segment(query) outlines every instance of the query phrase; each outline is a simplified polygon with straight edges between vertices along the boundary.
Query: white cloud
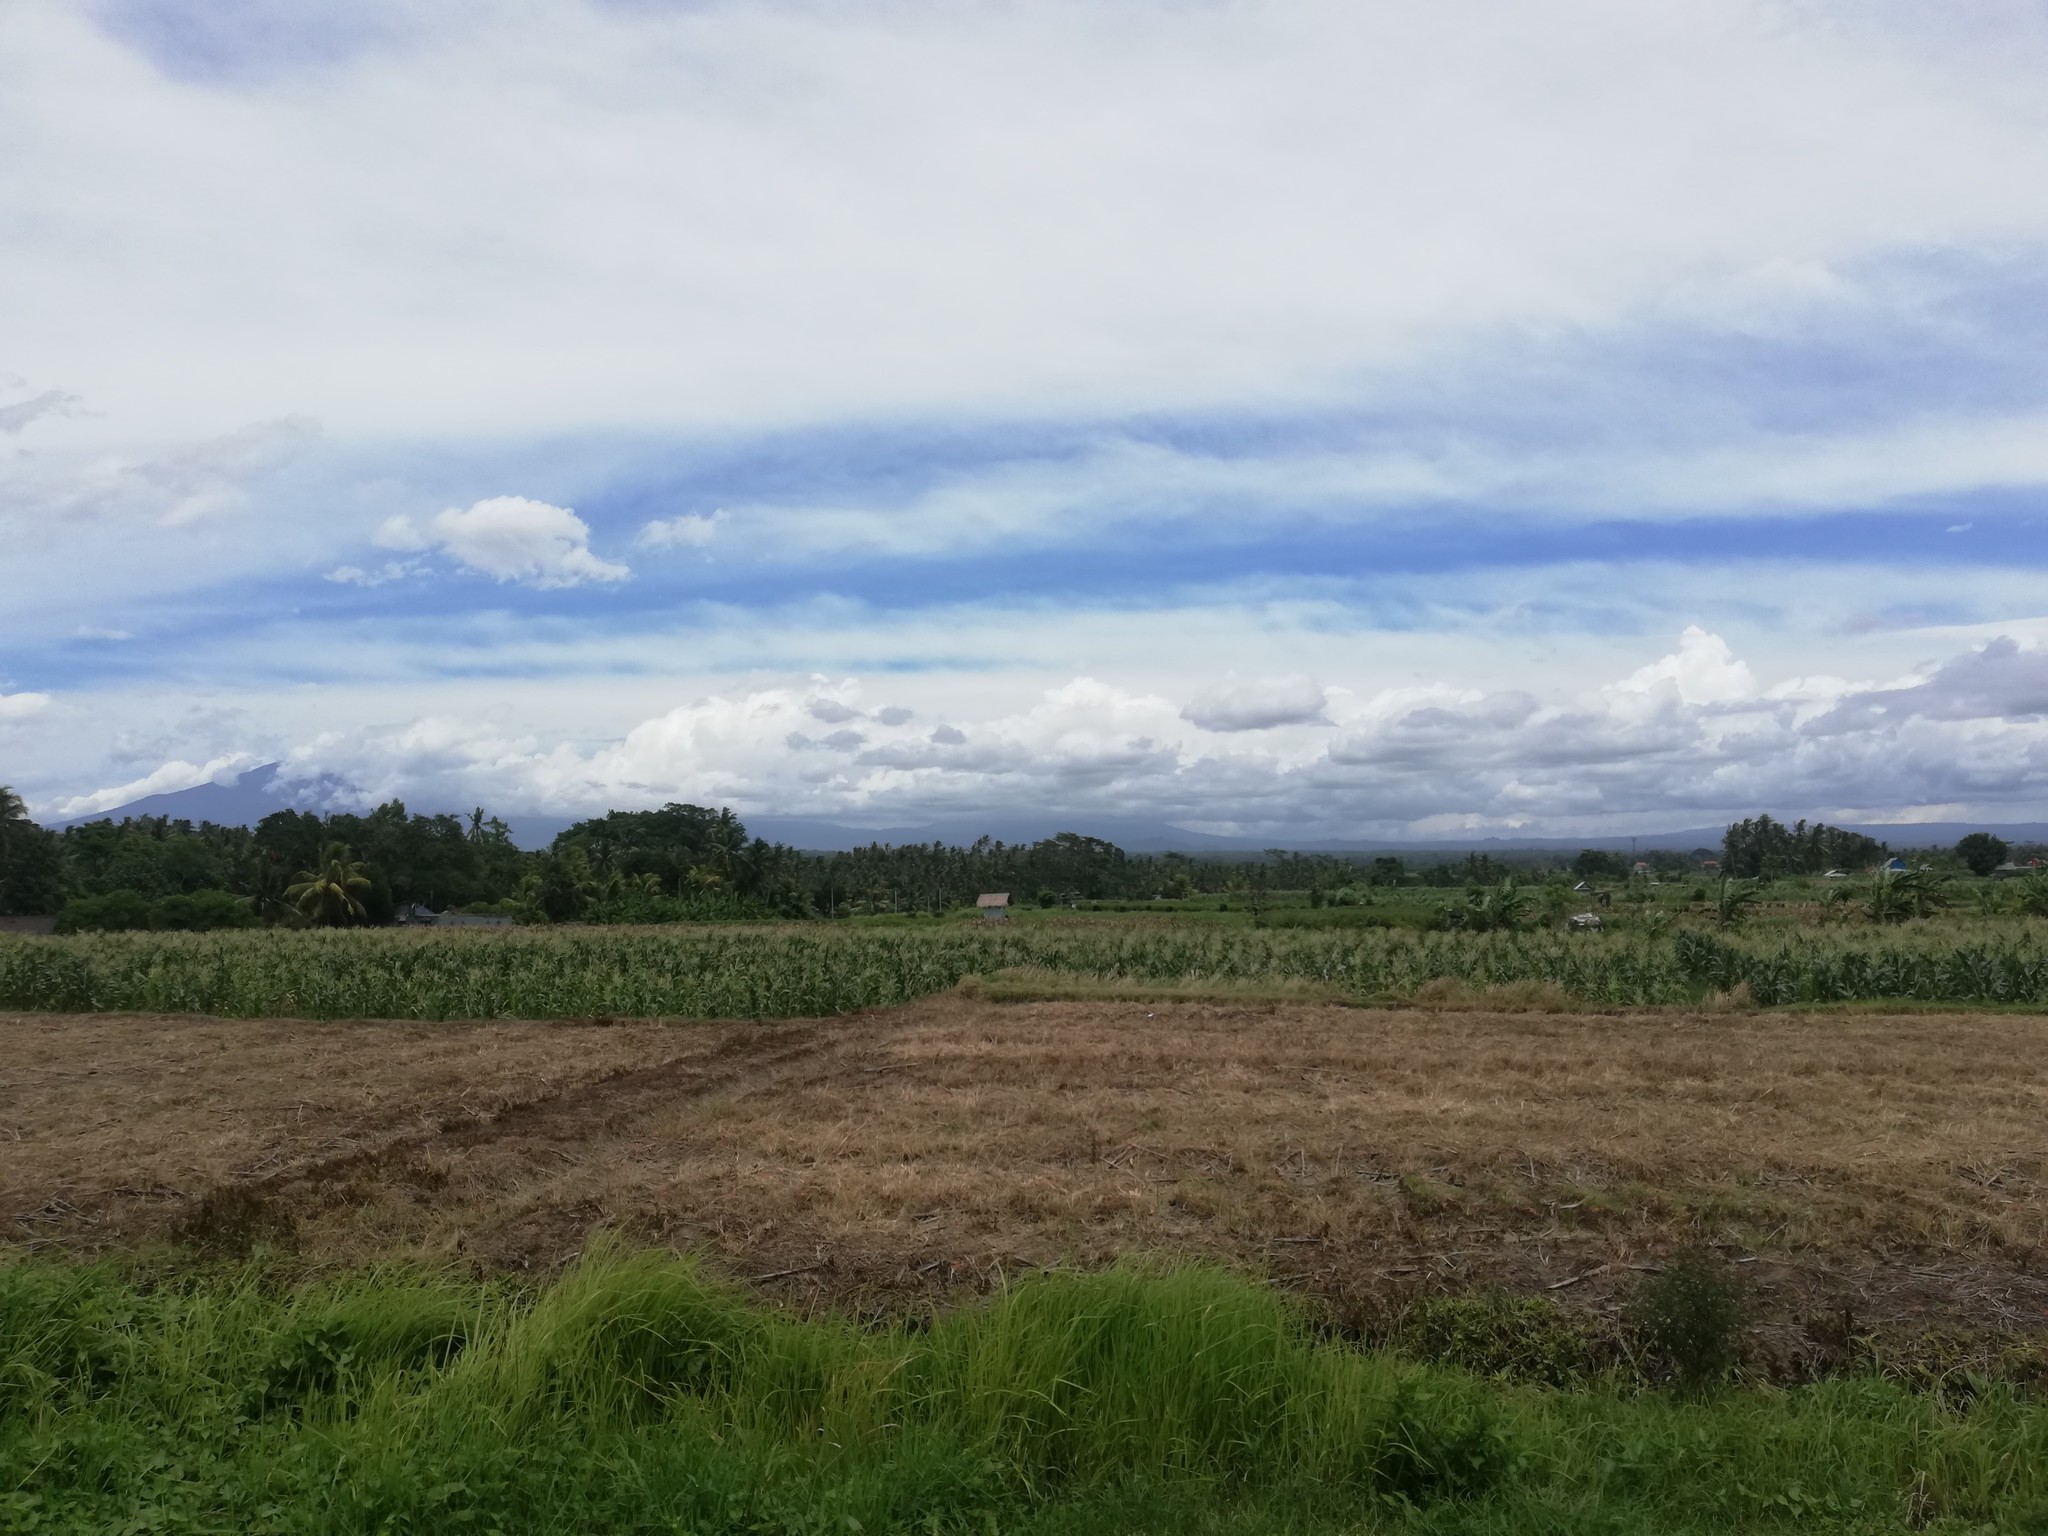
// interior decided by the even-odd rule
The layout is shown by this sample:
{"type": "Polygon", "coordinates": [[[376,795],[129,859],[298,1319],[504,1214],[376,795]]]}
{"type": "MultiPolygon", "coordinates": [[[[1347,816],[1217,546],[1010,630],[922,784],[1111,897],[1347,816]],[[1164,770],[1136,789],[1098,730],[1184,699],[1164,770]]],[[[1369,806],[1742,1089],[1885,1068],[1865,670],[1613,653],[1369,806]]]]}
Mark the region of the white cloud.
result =
{"type": "Polygon", "coordinates": [[[1615,693],[1647,695],[1669,686],[1686,705],[1727,704],[1754,697],[1758,689],[1749,665],[1735,658],[1725,640],[1694,625],[1684,629],[1676,652],[1643,667],[1612,686],[1615,693]]]}
{"type": "Polygon", "coordinates": [[[1233,680],[1204,691],[1184,707],[1180,717],[1207,731],[1236,732],[1262,730],[1289,724],[1328,724],[1324,711],[1328,700],[1322,688],[1305,674],[1241,683],[1233,680]]]}
{"type": "MultiPolygon", "coordinates": [[[[466,569],[505,582],[546,589],[622,581],[632,575],[628,566],[598,558],[589,548],[590,528],[574,511],[525,497],[501,496],[478,501],[466,509],[445,509],[422,531],[403,513],[384,520],[372,537],[378,547],[406,551],[437,549],[466,569]]],[[[412,573],[414,562],[393,562],[372,573],[351,565],[332,571],[327,579],[359,585],[378,585],[412,573]]]]}
{"type": "Polygon", "coordinates": [[[168,453],[137,466],[132,472],[168,502],[159,522],[172,527],[198,522],[244,506],[248,488],[305,453],[321,436],[320,424],[301,415],[257,423],[219,438],[168,453]]]}
{"type": "Polygon", "coordinates": [[[36,692],[22,692],[13,694],[0,693],[0,720],[25,718],[46,708],[51,701],[48,694],[36,692]]]}
{"type": "Polygon", "coordinates": [[[643,525],[635,542],[647,548],[701,548],[709,546],[716,538],[719,526],[727,515],[721,510],[707,515],[683,515],[668,519],[651,520],[643,525]]]}
{"type": "MultiPolygon", "coordinates": [[[[1432,828],[1566,833],[1704,827],[1753,811],[1882,821],[1949,807],[1960,817],[2033,821],[2048,802],[2048,647],[1995,639],[1895,684],[1784,681],[1739,698],[1686,699],[1678,686],[1691,657],[1720,654],[1715,635],[1684,636],[1668,655],[1602,686],[1573,690],[1571,667],[1550,685],[1512,691],[1435,683],[1325,691],[1337,732],[1206,732],[1157,692],[1084,676],[1025,691],[1012,679],[939,680],[927,703],[960,723],[932,728],[884,721],[853,678],[730,685],[624,721],[608,734],[589,715],[572,736],[500,709],[476,710],[474,682],[442,695],[443,708],[392,726],[384,693],[308,697],[298,718],[316,725],[280,751],[291,774],[338,773],[371,801],[397,795],[418,806],[488,804],[509,812],[571,814],[678,799],[884,825],[994,815],[1120,816],[1309,836],[1390,836],[1432,828]],[[826,698],[860,711],[860,723],[822,731],[812,706],[826,698]]],[[[177,759],[156,774],[64,803],[90,810],[194,782],[238,758],[177,759]]],[[[892,694],[917,681],[892,675],[892,694]]]]}
{"type": "Polygon", "coordinates": [[[373,533],[371,541],[375,547],[406,552],[424,551],[432,547],[432,540],[416,527],[409,515],[401,513],[386,518],[373,533]]]}
{"type": "Polygon", "coordinates": [[[199,766],[182,760],[169,762],[143,777],[57,802],[46,813],[51,820],[64,820],[108,810],[147,796],[192,788],[202,784],[220,781],[255,765],[255,759],[247,753],[235,753],[214,758],[199,766]]]}
{"type": "Polygon", "coordinates": [[[351,434],[786,422],[918,414],[1122,410],[1343,394],[1369,369],[1405,366],[1494,328],[1592,327],[1675,302],[1747,326],[1853,288],[1843,271],[1874,249],[2003,247],[2043,237],[2048,166],[2031,90],[2043,56],[2042,25],[2012,8],[1970,12],[1935,49],[1901,8],[1550,0],[1420,8],[1313,0],[1269,6],[648,7],[549,3],[461,7],[396,26],[376,45],[225,89],[163,75],[62,0],[23,0],[0,19],[7,139],[36,146],[4,186],[11,227],[0,282],[42,300],[10,328],[18,368],[81,380],[112,414],[155,431],[200,431],[292,401],[351,434]],[[107,294],[147,295],[152,325],[140,330],[107,294]]]}
{"type": "Polygon", "coordinates": [[[336,584],[372,588],[398,581],[419,573],[421,564],[416,561],[391,561],[374,568],[367,568],[349,564],[338,566],[326,573],[325,579],[336,584]]]}

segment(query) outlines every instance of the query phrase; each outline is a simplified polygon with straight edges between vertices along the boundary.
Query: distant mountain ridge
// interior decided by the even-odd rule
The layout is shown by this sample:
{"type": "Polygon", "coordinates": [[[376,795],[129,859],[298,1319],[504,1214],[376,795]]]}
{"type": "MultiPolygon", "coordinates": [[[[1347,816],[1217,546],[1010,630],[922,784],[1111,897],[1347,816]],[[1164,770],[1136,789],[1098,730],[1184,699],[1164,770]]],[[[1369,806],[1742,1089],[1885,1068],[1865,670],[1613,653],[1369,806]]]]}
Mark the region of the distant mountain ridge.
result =
{"type": "MultiPolygon", "coordinates": [[[[1224,854],[1258,852],[1270,846],[1305,853],[1525,853],[1593,848],[1617,851],[1718,849],[1724,829],[1719,826],[1637,834],[1548,837],[1458,836],[1398,839],[1291,838],[1282,834],[1231,837],[1189,831],[1157,819],[1082,814],[1069,817],[1001,812],[990,816],[886,827],[864,827],[832,819],[764,814],[744,819],[752,834],[812,852],[844,851],[873,844],[944,843],[966,845],[985,835],[1009,843],[1029,843],[1066,830],[1099,837],[1133,853],[1224,854]]],[[[134,816],[154,816],[252,827],[264,817],[284,808],[328,812],[358,799],[349,783],[333,776],[280,784],[278,763],[247,770],[232,781],[147,796],[118,807],[47,823],[55,827],[134,816]]],[[[1947,846],[1970,831],[1989,831],[2012,842],[2048,842],[2048,822],[2008,824],[1937,822],[1841,825],[1901,848],[1947,846]]],[[[578,818],[518,815],[504,817],[518,847],[542,849],[578,818]]],[[[431,813],[439,807],[413,807],[431,813]]]]}
{"type": "MultiPolygon", "coordinates": [[[[183,790],[150,795],[117,807],[44,823],[54,828],[142,815],[232,826],[253,827],[266,816],[285,809],[326,813],[350,807],[359,798],[351,784],[333,775],[280,783],[280,763],[270,763],[244,772],[228,783],[207,783],[183,790]]],[[[525,849],[545,848],[560,831],[572,824],[567,818],[505,817],[516,844],[525,849]]],[[[442,809],[423,805],[409,808],[431,815],[442,809]]]]}

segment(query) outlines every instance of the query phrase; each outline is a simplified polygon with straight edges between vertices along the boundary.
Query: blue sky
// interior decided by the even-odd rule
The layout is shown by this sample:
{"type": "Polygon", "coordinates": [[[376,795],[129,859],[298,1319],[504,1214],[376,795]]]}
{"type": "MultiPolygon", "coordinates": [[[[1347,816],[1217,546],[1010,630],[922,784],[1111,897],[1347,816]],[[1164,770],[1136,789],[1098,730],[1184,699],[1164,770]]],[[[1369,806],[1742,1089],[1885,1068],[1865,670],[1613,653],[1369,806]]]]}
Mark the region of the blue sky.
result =
{"type": "Polygon", "coordinates": [[[22,3],[0,17],[0,218],[0,531],[13,555],[0,604],[0,772],[44,815],[70,815],[272,761],[413,802],[559,814],[682,798],[886,826],[987,811],[1156,816],[1201,829],[1310,835],[1654,829],[1749,813],[2003,822],[2048,816],[2048,266],[2048,15],[2038,7],[1707,3],[930,5],[114,3],[22,3]]]}

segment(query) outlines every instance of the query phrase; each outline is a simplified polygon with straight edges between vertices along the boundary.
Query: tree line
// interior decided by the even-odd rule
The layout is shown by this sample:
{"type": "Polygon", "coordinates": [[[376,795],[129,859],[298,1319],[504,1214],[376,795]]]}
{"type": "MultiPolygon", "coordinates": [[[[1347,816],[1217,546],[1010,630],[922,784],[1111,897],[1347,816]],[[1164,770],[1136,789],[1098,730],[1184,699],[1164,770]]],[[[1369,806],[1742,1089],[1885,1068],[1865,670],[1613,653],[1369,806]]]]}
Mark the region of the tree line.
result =
{"type": "MultiPolygon", "coordinates": [[[[418,909],[498,913],[527,921],[641,922],[947,911],[971,903],[983,892],[1005,892],[1014,904],[1118,903],[1245,893],[1255,906],[1267,889],[1310,893],[1312,901],[1370,900],[1388,889],[1480,887],[1564,870],[1592,880],[1627,878],[1631,863],[1612,851],[1409,860],[1390,855],[1303,853],[1280,849],[1231,857],[1131,853],[1105,840],[1070,832],[1031,842],[875,844],[845,852],[807,852],[752,836],[734,811],[675,803],[647,811],[612,811],[567,827],[545,851],[520,850],[503,821],[479,807],[466,816],[413,814],[397,799],[362,814],[279,810],[250,828],[150,817],[85,822],[52,833],[34,825],[19,797],[0,787],[0,914],[58,914],[68,927],[208,928],[270,922],[390,924],[418,909]]],[[[1886,855],[1886,846],[1860,833],[1761,815],[1728,826],[1719,854],[1723,875],[1762,878],[1866,867],[1886,855]]],[[[1698,872],[1712,850],[1650,852],[1644,862],[1664,876],[1698,872]]],[[[1986,874],[2009,850],[1990,834],[1972,834],[1956,855],[1986,874]]]]}

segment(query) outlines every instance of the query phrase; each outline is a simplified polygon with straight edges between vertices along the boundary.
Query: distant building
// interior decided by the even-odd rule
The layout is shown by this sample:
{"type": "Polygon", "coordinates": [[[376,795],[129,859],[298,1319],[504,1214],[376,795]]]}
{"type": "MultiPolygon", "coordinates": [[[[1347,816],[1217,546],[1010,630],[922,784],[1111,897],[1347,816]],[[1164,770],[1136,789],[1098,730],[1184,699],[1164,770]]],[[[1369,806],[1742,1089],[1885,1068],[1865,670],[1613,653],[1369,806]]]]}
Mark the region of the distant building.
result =
{"type": "Polygon", "coordinates": [[[1894,856],[1878,867],[1880,872],[1889,873],[1905,873],[1909,869],[1903,857],[1894,856]]]}
{"type": "Polygon", "coordinates": [[[496,928],[513,926],[516,919],[504,914],[471,914],[454,911],[436,913],[421,904],[413,903],[400,908],[393,917],[398,926],[420,926],[442,928],[496,928]]]}
{"type": "Polygon", "coordinates": [[[1708,858],[1700,861],[1700,867],[1704,872],[1713,873],[1718,873],[1720,866],[1718,859],[1708,858]]]}
{"type": "Polygon", "coordinates": [[[1008,920],[1009,893],[985,893],[978,896],[976,905],[985,920],[995,922],[1004,922],[1008,920]]]}
{"type": "Polygon", "coordinates": [[[2038,859],[2033,859],[2024,864],[2011,861],[2002,863],[1991,872],[1990,878],[1995,880],[2029,876],[2040,872],[2042,862],[2038,859]]]}

